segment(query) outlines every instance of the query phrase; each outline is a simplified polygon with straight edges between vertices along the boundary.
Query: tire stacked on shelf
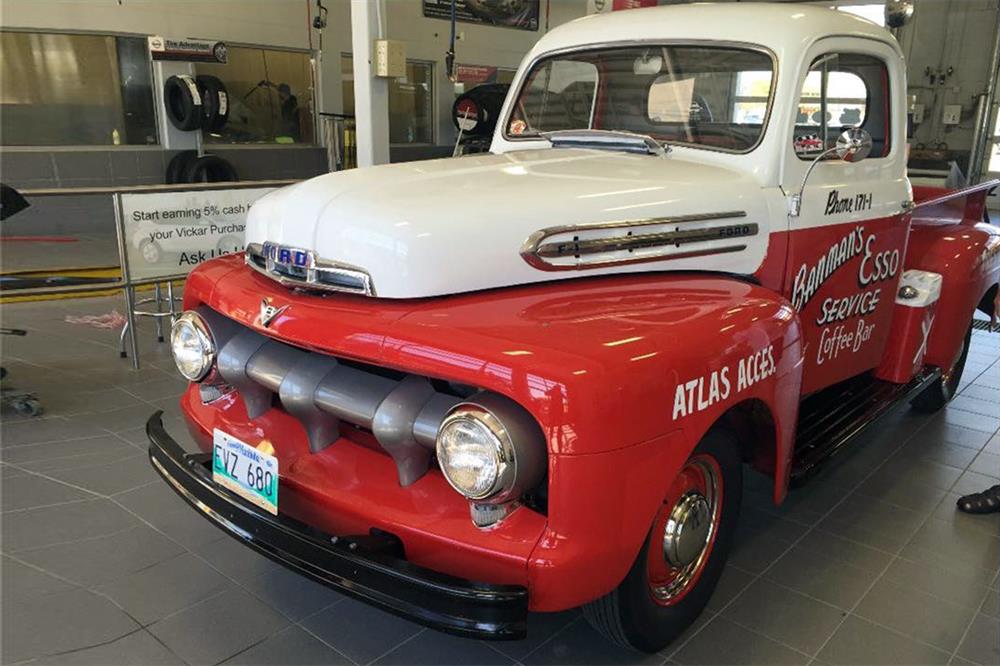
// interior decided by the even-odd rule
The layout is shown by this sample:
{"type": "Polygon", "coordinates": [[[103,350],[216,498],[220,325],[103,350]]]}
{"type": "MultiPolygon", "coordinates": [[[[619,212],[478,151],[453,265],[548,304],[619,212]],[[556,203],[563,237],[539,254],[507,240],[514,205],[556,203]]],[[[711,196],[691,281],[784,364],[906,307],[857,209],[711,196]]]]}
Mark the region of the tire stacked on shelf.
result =
{"type": "Polygon", "coordinates": [[[209,75],[199,75],[195,80],[204,100],[203,109],[203,121],[202,128],[210,132],[219,132],[227,122],[229,110],[228,94],[224,85],[217,77],[209,75]]]}
{"type": "Polygon", "coordinates": [[[173,126],[182,131],[192,131],[200,129],[203,125],[203,97],[195,78],[183,74],[171,76],[165,81],[163,96],[168,118],[173,126]]]}
{"type": "Polygon", "coordinates": [[[187,182],[184,178],[184,173],[191,162],[197,158],[197,151],[193,150],[185,150],[179,152],[170,159],[167,166],[165,174],[165,182],[168,184],[181,184],[187,182]]]}
{"type": "Polygon", "coordinates": [[[166,171],[165,180],[167,184],[182,184],[202,182],[235,182],[239,180],[238,173],[231,163],[221,157],[211,154],[205,154],[199,157],[196,150],[185,150],[178,153],[169,161],[166,171]]]}
{"type": "MultiPolygon", "coordinates": [[[[181,74],[169,77],[164,84],[164,100],[167,116],[173,126],[182,131],[202,131],[217,132],[223,128],[228,118],[229,106],[228,93],[224,85],[217,77],[206,75],[195,77],[181,74]]],[[[207,154],[199,156],[196,150],[185,150],[175,154],[166,167],[165,180],[167,184],[179,184],[201,182],[233,182],[238,180],[238,174],[230,163],[219,156],[207,154]]]]}

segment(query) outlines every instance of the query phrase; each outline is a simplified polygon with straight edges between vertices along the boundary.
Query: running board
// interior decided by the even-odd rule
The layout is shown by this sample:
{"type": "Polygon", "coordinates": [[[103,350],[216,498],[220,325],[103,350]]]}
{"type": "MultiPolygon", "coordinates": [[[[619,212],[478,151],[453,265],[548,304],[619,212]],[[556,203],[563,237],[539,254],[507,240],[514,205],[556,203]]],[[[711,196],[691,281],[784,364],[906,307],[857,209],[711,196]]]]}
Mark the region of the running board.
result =
{"type": "Polygon", "coordinates": [[[793,486],[801,485],[825,463],[854,440],[874,426],[897,406],[910,400],[941,376],[941,371],[934,367],[925,369],[907,384],[896,384],[875,379],[867,374],[845,381],[815,394],[804,400],[800,408],[795,449],[790,480],[793,486]]]}

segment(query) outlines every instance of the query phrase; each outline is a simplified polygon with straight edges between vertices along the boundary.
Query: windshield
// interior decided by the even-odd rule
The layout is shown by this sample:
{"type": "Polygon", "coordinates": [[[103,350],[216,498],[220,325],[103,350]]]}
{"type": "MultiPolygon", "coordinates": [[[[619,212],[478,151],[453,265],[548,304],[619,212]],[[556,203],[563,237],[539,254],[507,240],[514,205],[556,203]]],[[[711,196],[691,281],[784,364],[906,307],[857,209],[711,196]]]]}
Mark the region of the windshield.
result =
{"type": "Polygon", "coordinates": [[[545,132],[564,130],[619,130],[648,135],[661,142],[689,145],[744,153],[755,146],[763,134],[770,106],[773,81],[773,60],[768,54],[750,49],[696,45],[638,46],[597,49],[564,54],[544,59],[534,65],[520,91],[505,128],[508,138],[530,138],[545,132]]]}

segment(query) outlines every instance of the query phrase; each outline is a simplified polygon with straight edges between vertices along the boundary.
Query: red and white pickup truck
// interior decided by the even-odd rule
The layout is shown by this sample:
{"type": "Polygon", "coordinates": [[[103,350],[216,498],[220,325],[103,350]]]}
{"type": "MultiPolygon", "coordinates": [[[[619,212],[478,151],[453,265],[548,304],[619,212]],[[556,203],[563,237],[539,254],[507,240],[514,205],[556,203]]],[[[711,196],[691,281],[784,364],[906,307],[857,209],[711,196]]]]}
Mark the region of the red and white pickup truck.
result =
{"type": "Polygon", "coordinates": [[[198,512],[253,549],[346,593],[438,629],[472,637],[510,639],[525,635],[527,613],[584,606],[589,619],[613,640],[641,650],[657,650],[678,635],[703,609],[721,573],[738,519],[744,463],[773,476],[774,502],[898,403],[935,411],[949,401],[961,378],[975,308],[993,313],[1000,276],[1000,230],[986,222],[985,197],[996,181],[955,191],[911,187],[906,175],[906,83],[903,57],[890,32],[851,15],[808,6],[745,4],[647,8],[573,21],[541,37],[517,72],[488,154],[330,173],[270,194],[255,204],[248,219],[245,255],[209,260],[190,275],[171,341],[179,370],[192,382],[181,403],[199,452],[188,453],[165,432],[158,413],[148,421],[153,466],[198,512]]]}

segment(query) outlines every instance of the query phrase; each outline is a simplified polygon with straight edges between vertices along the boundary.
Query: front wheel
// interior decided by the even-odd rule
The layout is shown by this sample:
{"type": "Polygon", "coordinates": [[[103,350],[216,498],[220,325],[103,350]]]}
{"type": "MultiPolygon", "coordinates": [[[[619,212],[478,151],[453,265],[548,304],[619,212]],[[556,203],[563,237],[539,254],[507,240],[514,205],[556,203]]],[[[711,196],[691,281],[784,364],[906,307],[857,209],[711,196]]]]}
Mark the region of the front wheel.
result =
{"type": "Polygon", "coordinates": [[[911,405],[917,411],[924,413],[933,413],[945,406],[957,393],[966,362],[971,342],[972,327],[971,324],[964,338],[962,347],[957,358],[950,369],[943,372],[941,376],[911,401],[911,405]]]}
{"type": "Polygon", "coordinates": [[[673,640],[697,618],[707,603],[723,570],[737,522],[742,494],[742,463],[735,438],[725,430],[717,429],[708,433],[674,479],[657,513],[647,539],[622,583],[607,595],[586,605],[583,613],[595,628],[609,639],[625,647],[647,652],[659,651],[673,640]]]}

